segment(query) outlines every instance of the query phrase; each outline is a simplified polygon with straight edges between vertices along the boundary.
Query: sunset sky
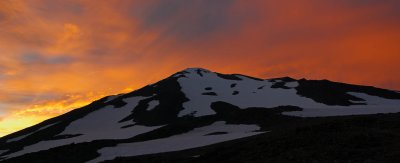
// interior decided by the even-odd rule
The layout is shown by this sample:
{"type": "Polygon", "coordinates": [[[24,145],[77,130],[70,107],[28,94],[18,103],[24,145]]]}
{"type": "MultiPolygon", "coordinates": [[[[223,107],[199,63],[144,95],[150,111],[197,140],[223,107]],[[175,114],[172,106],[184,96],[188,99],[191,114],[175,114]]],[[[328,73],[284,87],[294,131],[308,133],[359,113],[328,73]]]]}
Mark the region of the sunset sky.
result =
{"type": "Polygon", "coordinates": [[[394,0],[112,0],[0,0],[0,137],[83,105],[106,95],[128,92],[166,77],[175,72],[188,67],[201,67],[223,73],[240,73],[263,78],[290,76],[295,78],[324,79],[357,84],[370,85],[391,89],[400,90],[400,0],[394,0]]]}

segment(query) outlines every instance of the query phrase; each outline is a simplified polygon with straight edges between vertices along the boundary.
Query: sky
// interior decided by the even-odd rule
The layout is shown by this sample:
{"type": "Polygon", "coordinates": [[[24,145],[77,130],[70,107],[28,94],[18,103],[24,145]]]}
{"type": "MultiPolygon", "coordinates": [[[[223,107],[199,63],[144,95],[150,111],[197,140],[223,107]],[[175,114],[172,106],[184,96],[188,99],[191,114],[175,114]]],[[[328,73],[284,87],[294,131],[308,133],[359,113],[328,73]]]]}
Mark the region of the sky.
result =
{"type": "Polygon", "coordinates": [[[400,90],[400,1],[396,0],[162,0],[67,0],[26,0],[22,1],[8,0],[0,0],[0,137],[87,104],[106,95],[128,92],[162,79],[176,72],[189,67],[200,67],[223,73],[239,73],[264,78],[290,76],[294,78],[323,79],[356,84],[369,85],[396,90],[400,90]]]}

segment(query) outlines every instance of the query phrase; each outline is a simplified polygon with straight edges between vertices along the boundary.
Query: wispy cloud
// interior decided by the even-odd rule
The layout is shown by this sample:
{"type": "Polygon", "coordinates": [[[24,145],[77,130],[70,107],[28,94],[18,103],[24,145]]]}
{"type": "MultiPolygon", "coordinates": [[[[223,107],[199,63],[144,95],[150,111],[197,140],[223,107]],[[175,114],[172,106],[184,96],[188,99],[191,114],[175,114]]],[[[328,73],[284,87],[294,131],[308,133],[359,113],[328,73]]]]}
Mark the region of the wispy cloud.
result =
{"type": "Polygon", "coordinates": [[[33,123],[66,111],[79,104],[83,104],[103,95],[118,93],[128,88],[135,89],[163,78],[174,72],[187,67],[203,67],[227,73],[243,73],[264,78],[284,76],[302,77],[318,79],[327,78],[332,80],[400,89],[400,77],[398,60],[400,60],[400,21],[400,2],[395,0],[376,0],[366,1],[330,0],[326,1],[314,0],[254,0],[250,1],[228,0],[168,0],[131,0],[109,1],[74,0],[69,1],[57,0],[30,0],[22,1],[0,0],[0,98],[1,110],[7,116],[0,127],[11,124],[11,119],[18,120],[17,112],[29,114],[32,118],[19,124],[33,123]],[[91,97],[86,96],[88,92],[94,92],[91,97]],[[69,94],[80,98],[68,98],[69,94]],[[62,103],[66,98],[68,103],[62,103]],[[40,106],[30,111],[36,105],[40,106]]]}

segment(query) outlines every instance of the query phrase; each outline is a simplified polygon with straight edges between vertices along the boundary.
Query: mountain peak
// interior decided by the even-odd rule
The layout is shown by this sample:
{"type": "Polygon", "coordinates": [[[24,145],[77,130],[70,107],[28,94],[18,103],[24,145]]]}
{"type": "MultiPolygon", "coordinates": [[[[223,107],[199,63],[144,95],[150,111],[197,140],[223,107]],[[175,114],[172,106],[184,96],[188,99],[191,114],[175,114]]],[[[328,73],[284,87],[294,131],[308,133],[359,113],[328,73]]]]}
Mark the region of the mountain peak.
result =
{"type": "MultiPolygon", "coordinates": [[[[0,162],[35,162],[43,160],[57,161],[61,158],[74,160],[62,160],[66,162],[99,162],[113,159],[120,157],[129,157],[191,149],[251,136],[279,128],[271,125],[296,125],[302,117],[302,123],[309,117],[316,117],[343,116],[388,113],[400,113],[400,93],[388,90],[371,87],[332,82],[325,80],[298,80],[287,77],[264,80],[240,74],[223,74],[202,68],[188,68],[156,83],[123,95],[111,96],[96,101],[86,106],[54,118],[45,121],[39,124],[4,137],[0,139],[0,162]],[[64,154],[71,151],[75,151],[73,157],[69,157],[64,154]],[[98,152],[97,156],[92,154],[98,152]],[[81,155],[86,157],[77,157],[81,155]]],[[[313,118],[309,118],[314,124],[313,118]]],[[[287,126],[278,126],[282,128],[287,126]]]]}
{"type": "Polygon", "coordinates": [[[212,71],[202,68],[195,67],[193,68],[187,68],[172,75],[174,77],[186,77],[186,75],[196,75],[203,76],[203,74],[212,73],[213,73],[212,71]]]}
{"type": "Polygon", "coordinates": [[[200,72],[207,72],[205,73],[212,72],[210,70],[202,68],[196,67],[192,67],[194,68],[187,68],[179,72],[197,73],[200,72]]]}

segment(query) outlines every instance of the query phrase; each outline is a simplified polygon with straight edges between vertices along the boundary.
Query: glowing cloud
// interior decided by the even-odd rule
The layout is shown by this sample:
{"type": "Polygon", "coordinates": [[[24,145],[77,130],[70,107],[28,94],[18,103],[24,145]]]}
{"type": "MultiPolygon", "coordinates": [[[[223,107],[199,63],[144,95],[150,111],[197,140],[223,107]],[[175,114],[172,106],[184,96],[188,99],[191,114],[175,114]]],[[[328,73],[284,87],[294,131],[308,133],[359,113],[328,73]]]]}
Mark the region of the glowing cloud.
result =
{"type": "Polygon", "coordinates": [[[129,91],[159,80],[179,70],[189,67],[202,67],[225,73],[241,73],[264,78],[286,76],[298,78],[328,79],[350,83],[370,85],[400,90],[400,54],[400,2],[395,0],[350,1],[344,0],[330,0],[326,1],[314,0],[254,0],[250,1],[228,0],[217,1],[213,0],[132,0],[110,1],[75,0],[70,1],[54,0],[29,0],[23,1],[1,0],[0,6],[0,111],[2,119],[0,123],[0,136],[31,125],[50,117],[58,115],[103,96],[129,91]],[[89,97],[88,92],[94,92],[89,97]]]}

